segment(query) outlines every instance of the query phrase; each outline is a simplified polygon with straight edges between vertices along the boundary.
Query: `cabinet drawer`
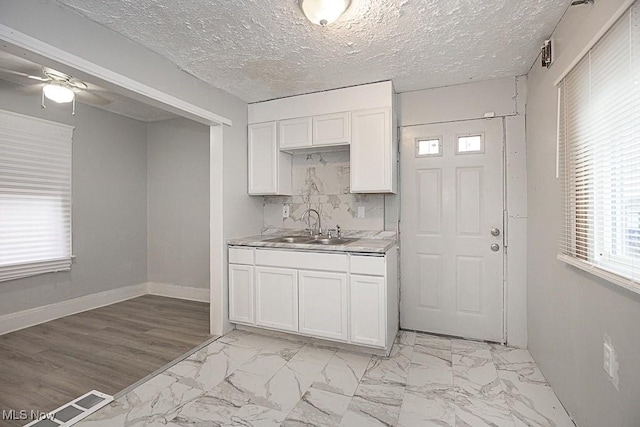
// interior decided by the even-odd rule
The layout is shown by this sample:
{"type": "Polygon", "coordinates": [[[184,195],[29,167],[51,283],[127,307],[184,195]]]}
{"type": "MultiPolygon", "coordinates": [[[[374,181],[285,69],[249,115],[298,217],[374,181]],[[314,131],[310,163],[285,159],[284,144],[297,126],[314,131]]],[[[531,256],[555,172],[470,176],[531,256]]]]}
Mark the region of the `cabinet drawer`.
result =
{"type": "Polygon", "coordinates": [[[350,272],[353,274],[384,276],[386,272],[386,257],[376,256],[364,256],[352,255],[350,259],[350,272]]]}
{"type": "Polygon", "coordinates": [[[255,256],[255,261],[256,265],[276,267],[280,267],[300,269],[346,272],[348,264],[347,255],[343,253],[337,254],[318,253],[304,252],[256,249],[255,256]]]}
{"type": "Polygon", "coordinates": [[[229,250],[228,262],[235,264],[242,264],[249,265],[253,264],[253,248],[242,248],[230,247],[229,250]]]}

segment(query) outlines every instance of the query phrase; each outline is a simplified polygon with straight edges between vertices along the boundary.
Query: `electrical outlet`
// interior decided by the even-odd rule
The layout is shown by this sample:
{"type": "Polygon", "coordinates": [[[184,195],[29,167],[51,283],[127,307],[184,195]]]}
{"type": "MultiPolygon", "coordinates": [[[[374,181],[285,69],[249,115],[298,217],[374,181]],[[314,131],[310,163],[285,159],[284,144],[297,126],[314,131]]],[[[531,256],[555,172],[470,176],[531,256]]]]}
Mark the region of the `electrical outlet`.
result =
{"type": "Polygon", "coordinates": [[[365,207],[363,206],[359,206],[357,210],[357,217],[360,218],[364,218],[365,216],[365,207]]]}
{"type": "Polygon", "coordinates": [[[284,219],[289,218],[290,214],[290,207],[288,204],[284,204],[283,207],[282,216],[284,219]]]}
{"type": "Polygon", "coordinates": [[[605,342],[604,345],[603,363],[603,367],[605,371],[609,377],[612,377],[612,368],[613,350],[609,343],[605,342]]]}

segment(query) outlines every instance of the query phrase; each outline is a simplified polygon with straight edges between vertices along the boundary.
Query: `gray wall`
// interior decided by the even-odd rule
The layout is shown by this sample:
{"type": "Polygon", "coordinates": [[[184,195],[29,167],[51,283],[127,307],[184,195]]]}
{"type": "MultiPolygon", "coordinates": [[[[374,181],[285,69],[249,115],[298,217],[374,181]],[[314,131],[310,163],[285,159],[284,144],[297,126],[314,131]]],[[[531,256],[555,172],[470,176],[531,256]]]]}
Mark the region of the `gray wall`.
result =
{"type": "Polygon", "coordinates": [[[152,282],[167,283],[209,289],[209,127],[186,119],[178,118],[149,124],[147,136],[147,175],[148,188],[147,200],[148,212],[148,280],[152,282]]]}
{"type": "Polygon", "coordinates": [[[71,115],[70,105],[56,105],[51,103],[47,109],[41,110],[39,94],[24,95],[8,83],[0,83],[0,109],[11,111],[75,126],[73,142],[73,172],[72,176],[73,220],[73,252],[77,257],[70,271],[0,283],[0,315],[6,314],[129,285],[146,282],[147,232],[146,201],[146,154],[147,147],[146,124],[97,109],[78,104],[75,117],[71,115]]]}
{"type": "Polygon", "coordinates": [[[528,246],[528,278],[529,348],[554,390],[580,427],[621,426],[640,426],[640,296],[564,264],[556,259],[557,241],[561,218],[560,185],[555,176],[556,124],[557,94],[553,83],[624,2],[622,0],[596,1],[595,6],[571,7],[554,33],[556,61],[550,70],[542,69],[537,61],[529,75],[527,114],[527,161],[529,212],[528,233],[536,238],[530,240],[528,246]],[[603,343],[605,334],[611,338],[619,363],[619,391],[614,387],[603,370],[603,343]]]}

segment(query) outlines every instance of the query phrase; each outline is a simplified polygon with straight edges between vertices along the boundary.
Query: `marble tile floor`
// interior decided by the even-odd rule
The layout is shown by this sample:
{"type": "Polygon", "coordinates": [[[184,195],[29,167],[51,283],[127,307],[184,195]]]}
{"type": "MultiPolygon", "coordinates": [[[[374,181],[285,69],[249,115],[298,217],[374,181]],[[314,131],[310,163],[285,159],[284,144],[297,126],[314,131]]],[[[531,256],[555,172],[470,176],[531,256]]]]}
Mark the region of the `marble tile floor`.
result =
{"type": "Polygon", "coordinates": [[[572,422],[527,350],[507,348],[502,346],[404,331],[400,332],[389,358],[364,355],[331,348],[321,348],[302,343],[235,330],[128,393],[79,424],[86,427],[145,426],[161,425],[172,426],[365,426],[573,426],[572,422]]]}

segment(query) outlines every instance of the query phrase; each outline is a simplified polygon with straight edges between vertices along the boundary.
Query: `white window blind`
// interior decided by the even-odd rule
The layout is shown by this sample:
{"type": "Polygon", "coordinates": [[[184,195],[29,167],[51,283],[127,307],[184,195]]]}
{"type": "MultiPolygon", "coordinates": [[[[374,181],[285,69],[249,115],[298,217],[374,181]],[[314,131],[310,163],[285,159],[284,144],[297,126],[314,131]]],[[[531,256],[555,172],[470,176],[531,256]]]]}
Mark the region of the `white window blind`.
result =
{"type": "Polygon", "coordinates": [[[565,219],[560,238],[559,259],[640,293],[640,24],[639,17],[640,7],[637,1],[593,47],[588,53],[566,76],[559,84],[558,166],[563,190],[563,211],[565,219]]]}
{"type": "Polygon", "coordinates": [[[71,154],[73,127],[0,110],[0,282],[45,273],[71,269],[71,154]]]}

